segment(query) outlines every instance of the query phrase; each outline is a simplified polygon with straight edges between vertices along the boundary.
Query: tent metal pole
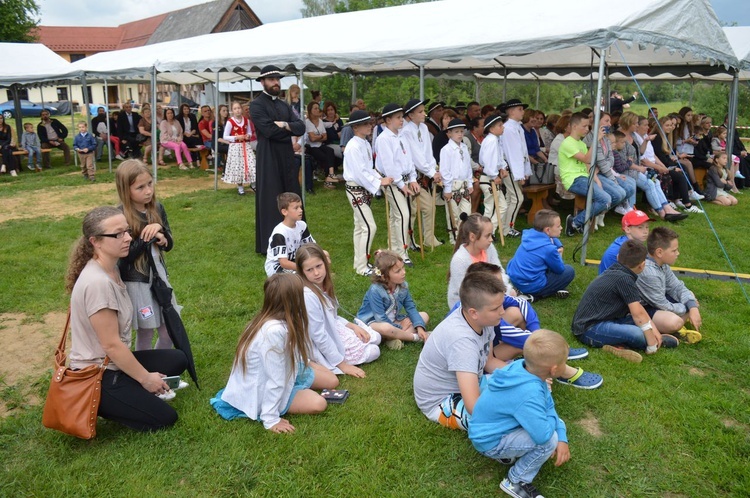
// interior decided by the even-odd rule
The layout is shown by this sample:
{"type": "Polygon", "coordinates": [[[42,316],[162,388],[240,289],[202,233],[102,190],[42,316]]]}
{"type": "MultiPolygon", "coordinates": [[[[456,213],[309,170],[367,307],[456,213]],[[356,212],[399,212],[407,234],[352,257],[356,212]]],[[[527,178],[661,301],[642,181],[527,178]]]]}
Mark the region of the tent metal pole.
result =
{"type": "Polygon", "coordinates": [[[424,65],[420,65],[419,68],[419,99],[423,101],[424,99],[424,65]]]}
{"type": "Polygon", "coordinates": [[[735,70],[733,76],[729,97],[728,117],[727,128],[727,153],[731,156],[736,132],[737,108],[739,89],[739,71],[735,70]]]}
{"type": "Polygon", "coordinates": [[[108,161],[109,173],[112,173],[112,148],[110,122],[109,104],[108,93],[108,83],[106,77],[104,80],[105,102],[106,115],[107,141],[106,145],[108,152],[108,161]]]}
{"type": "MultiPolygon", "coordinates": [[[[86,77],[85,73],[83,73],[81,79],[84,106],[87,125],[87,130],[91,131],[91,115],[88,96],[88,89],[86,77]]],[[[97,163],[94,160],[95,168],[97,163]]],[[[74,125],[74,131],[76,128],[74,125]]]]}
{"type": "Polygon", "coordinates": [[[152,111],[151,131],[152,137],[152,145],[151,156],[153,172],[153,177],[154,183],[157,183],[158,145],[156,142],[157,132],[156,126],[157,120],[156,106],[157,104],[157,70],[154,65],[151,77],[151,89],[152,111]]]}
{"type": "Polygon", "coordinates": [[[214,160],[214,190],[218,191],[218,166],[220,162],[219,158],[220,158],[218,150],[218,140],[219,138],[218,133],[220,117],[219,114],[219,106],[218,102],[219,96],[219,90],[220,74],[217,69],[216,78],[216,82],[214,90],[215,113],[214,134],[213,138],[214,154],[213,152],[214,160]]]}
{"type": "Polygon", "coordinates": [[[540,98],[540,90],[541,82],[539,78],[535,76],[536,81],[537,79],[536,92],[536,97],[535,108],[539,110],[540,98]]]}
{"type": "Polygon", "coordinates": [[[610,91],[610,69],[608,65],[606,67],[606,90],[604,96],[604,104],[601,106],[609,113],[610,111],[610,105],[609,101],[610,91]]]}
{"type": "Polygon", "coordinates": [[[691,75],[690,93],[689,100],[689,106],[692,107],[693,105],[694,90],[695,80],[691,75]]]}
{"type": "Polygon", "coordinates": [[[474,99],[476,102],[480,102],[480,82],[479,78],[475,75],[474,77],[475,85],[475,92],[474,99]]]}
{"type": "MultiPolygon", "coordinates": [[[[306,200],[306,166],[305,147],[301,146],[300,155],[301,160],[300,164],[301,176],[301,196],[304,207],[306,200]]],[[[304,74],[302,69],[300,69],[299,79],[301,91],[300,92],[300,117],[303,122],[305,121],[304,82],[304,74]]],[[[304,135],[307,135],[306,131],[304,135]]]]}
{"type": "Polygon", "coordinates": [[[504,68],[503,84],[502,95],[502,101],[506,103],[507,97],[507,68],[508,67],[504,68]]]}
{"type": "MultiPolygon", "coordinates": [[[[74,108],[72,104],[72,99],[71,101],[71,131],[74,135],[76,128],[75,123],[74,108]]],[[[78,155],[73,151],[74,164],[77,168],[78,164],[78,155]]],[[[72,86],[69,84],[68,86],[69,96],[72,97],[72,86]]],[[[82,87],[82,91],[85,92],[85,87],[82,87]]]]}
{"type": "Polygon", "coordinates": [[[352,81],[351,102],[349,103],[353,104],[356,102],[357,98],[357,82],[356,75],[351,75],[352,81]]]}
{"type": "MultiPolygon", "coordinates": [[[[594,119],[593,132],[592,153],[589,168],[589,175],[587,197],[585,213],[585,219],[583,239],[581,253],[581,265],[585,267],[586,261],[586,252],[590,226],[589,220],[591,213],[594,181],[593,177],[595,170],[596,158],[598,139],[597,140],[600,121],[600,113],[596,107],[594,112],[595,120],[594,119]]],[[[600,102],[602,97],[606,53],[603,49],[600,54],[600,59],[596,99],[596,102],[600,102]]]]}

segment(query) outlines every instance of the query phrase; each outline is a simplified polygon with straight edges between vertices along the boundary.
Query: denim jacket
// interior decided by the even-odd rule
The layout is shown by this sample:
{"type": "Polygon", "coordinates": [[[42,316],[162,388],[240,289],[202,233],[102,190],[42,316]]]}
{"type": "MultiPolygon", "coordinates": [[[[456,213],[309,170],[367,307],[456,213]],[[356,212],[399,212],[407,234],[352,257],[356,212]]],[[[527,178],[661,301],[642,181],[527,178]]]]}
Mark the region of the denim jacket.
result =
{"type": "MultiPolygon", "coordinates": [[[[388,317],[388,311],[393,305],[389,291],[381,284],[373,283],[364,296],[362,305],[357,314],[357,317],[368,325],[374,322],[384,322],[400,328],[397,324],[392,322],[388,317]]],[[[426,329],[425,325],[410,294],[407,282],[397,287],[394,292],[396,311],[396,318],[399,322],[408,316],[415,328],[420,326],[426,329]],[[401,313],[402,308],[406,313],[401,313]]]]}

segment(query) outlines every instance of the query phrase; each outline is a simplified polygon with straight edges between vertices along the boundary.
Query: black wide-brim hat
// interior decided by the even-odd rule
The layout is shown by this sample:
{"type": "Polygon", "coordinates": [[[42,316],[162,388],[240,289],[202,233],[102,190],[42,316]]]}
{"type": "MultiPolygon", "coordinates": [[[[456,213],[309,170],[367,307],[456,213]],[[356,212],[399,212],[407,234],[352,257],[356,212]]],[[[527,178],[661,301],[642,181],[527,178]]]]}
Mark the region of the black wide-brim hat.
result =
{"type": "Polygon", "coordinates": [[[527,104],[522,103],[519,99],[511,99],[502,105],[501,110],[502,112],[506,112],[509,108],[520,106],[524,109],[528,108],[530,106],[527,104]]]}
{"type": "Polygon", "coordinates": [[[404,107],[404,114],[407,115],[417,109],[421,105],[425,105],[429,103],[429,99],[424,100],[414,99],[410,99],[404,107]]]}
{"type": "Polygon", "coordinates": [[[441,107],[445,107],[445,103],[440,101],[433,102],[435,103],[430,104],[427,110],[427,114],[429,114],[435,110],[441,107]]]}
{"type": "Polygon", "coordinates": [[[483,130],[487,130],[494,124],[499,121],[503,122],[502,121],[504,117],[499,114],[495,114],[486,119],[483,129],[483,130]]]}
{"type": "Polygon", "coordinates": [[[369,122],[371,118],[368,112],[360,110],[355,110],[357,111],[352,112],[350,116],[348,121],[345,126],[351,126],[365,123],[369,122]]]}
{"type": "Polygon", "coordinates": [[[280,78],[284,76],[281,72],[279,68],[273,65],[268,65],[262,68],[261,73],[255,80],[259,82],[265,78],[280,78]]]}
{"type": "Polygon", "coordinates": [[[466,123],[462,120],[459,118],[453,118],[449,123],[447,127],[446,126],[446,130],[450,130],[456,128],[463,127],[461,128],[466,128],[466,123]]]}
{"type": "Polygon", "coordinates": [[[467,104],[461,101],[457,101],[454,107],[454,109],[467,109],[467,104]]]}
{"type": "Polygon", "coordinates": [[[385,105],[382,111],[381,116],[383,118],[388,117],[386,116],[392,115],[398,112],[402,112],[403,108],[397,104],[393,103],[390,103],[385,105]]]}

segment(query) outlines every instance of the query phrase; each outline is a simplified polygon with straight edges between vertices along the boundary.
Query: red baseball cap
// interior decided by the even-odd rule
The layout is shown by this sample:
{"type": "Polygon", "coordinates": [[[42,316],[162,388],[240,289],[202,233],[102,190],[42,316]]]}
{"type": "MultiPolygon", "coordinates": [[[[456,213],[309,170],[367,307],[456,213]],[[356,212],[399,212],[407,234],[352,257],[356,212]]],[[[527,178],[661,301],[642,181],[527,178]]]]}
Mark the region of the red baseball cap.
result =
{"type": "Polygon", "coordinates": [[[622,228],[624,229],[631,226],[638,226],[644,223],[654,220],[642,211],[635,209],[625,214],[622,219],[622,228]]]}

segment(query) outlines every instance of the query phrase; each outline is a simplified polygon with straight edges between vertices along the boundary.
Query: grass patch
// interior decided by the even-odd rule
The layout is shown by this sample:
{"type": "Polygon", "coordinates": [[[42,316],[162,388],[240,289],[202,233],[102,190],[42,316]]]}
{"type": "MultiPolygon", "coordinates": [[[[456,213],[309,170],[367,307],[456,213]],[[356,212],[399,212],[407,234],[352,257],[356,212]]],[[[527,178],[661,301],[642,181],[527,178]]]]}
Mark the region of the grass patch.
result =
{"type": "MultiPolygon", "coordinates": [[[[298,431],[293,435],[275,435],[248,421],[223,422],[212,410],[207,400],[226,383],[237,338],[262,301],[263,259],[254,253],[254,196],[239,197],[233,189],[176,195],[164,201],[175,238],[175,247],[166,260],[192,343],[203,388],[182,390],[173,402],[181,418],[175,428],[158,434],[136,434],[112,422],[99,420],[99,436],[93,441],[78,441],[41,427],[41,406],[27,407],[16,386],[0,385],[4,400],[23,409],[0,423],[0,496],[319,496],[484,496],[497,494],[497,484],[507,469],[475,452],[463,433],[449,431],[425,420],[412,398],[412,377],[421,347],[410,343],[401,352],[384,349],[382,358],[366,367],[367,379],[342,378],[342,387],[351,390],[351,399],[319,416],[291,416],[298,431]]],[[[745,332],[748,304],[736,283],[686,279],[704,306],[704,342],[646,358],[641,365],[629,364],[595,349],[580,365],[605,377],[603,388],[588,393],[556,384],[554,394],[560,415],[568,423],[572,460],[560,470],[545,465],[535,483],[549,496],[746,496],[750,486],[748,425],[750,340],[745,332]]],[[[65,310],[69,302],[62,286],[69,248],[80,232],[81,215],[57,219],[39,218],[0,223],[1,311],[36,315],[65,310]]],[[[313,235],[331,254],[337,292],[345,309],[355,312],[369,283],[352,272],[351,212],[342,190],[321,190],[308,200],[307,216],[313,235]]],[[[427,252],[424,263],[417,254],[407,276],[417,305],[433,317],[432,329],[447,311],[445,277],[452,250],[445,246],[427,252]]],[[[681,253],[678,266],[728,271],[729,267],[703,216],[693,215],[679,226],[681,253]]],[[[750,240],[738,233],[750,211],[742,195],[737,209],[705,206],[739,272],[750,273],[750,240]]],[[[562,332],[574,344],[569,324],[577,302],[597,269],[577,266],[569,301],[545,300],[534,305],[544,326],[562,332]]],[[[40,175],[25,174],[17,181],[0,186],[0,197],[76,183],[57,167],[40,175]]],[[[589,257],[596,259],[620,232],[619,216],[611,215],[587,248],[589,257]]],[[[383,201],[375,201],[374,211],[380,227],[374,247],[386,247],[383,201]]],[[[50,370],[24,384],[44,400],[50,370]]],[[[510,238],[498,252],[506,264],[520,241],[510,238]]],[[[580,237],[565,240],[567,261],[580,237]]],[[[163,177],[194,174],[167,170],[163,177]]],[[[567,214],[573,207],[564,203],[559,212],[567,214]]],[[[438,229],[444,218],[438,208],[438,229]]]]}

